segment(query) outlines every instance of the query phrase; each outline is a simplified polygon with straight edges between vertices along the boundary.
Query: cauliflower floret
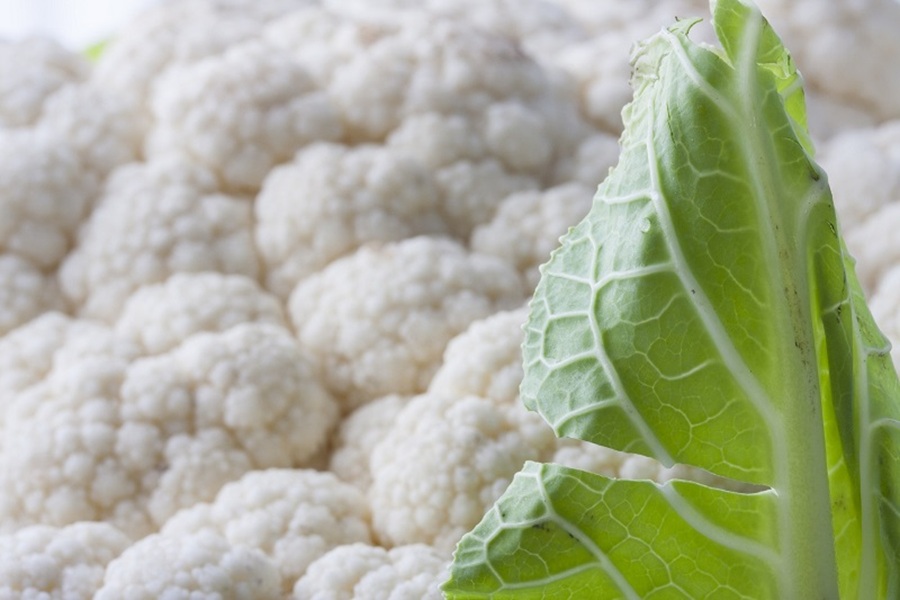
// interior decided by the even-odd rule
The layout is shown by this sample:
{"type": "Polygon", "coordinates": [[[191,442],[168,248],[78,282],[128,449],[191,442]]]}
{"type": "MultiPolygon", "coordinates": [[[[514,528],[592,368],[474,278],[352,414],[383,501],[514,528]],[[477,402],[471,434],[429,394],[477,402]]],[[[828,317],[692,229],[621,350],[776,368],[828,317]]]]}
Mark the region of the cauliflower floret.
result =
{"type": "Polygon", "coordinates": [[[87,522],[71,525],[62,529],[41,525],[24,528],[14,533],[0,536],[0,598],[11,600],[15,598],[39,600],[90,600],[101,586],[107,564],[121,554],[131,542],[124,534],[108,524],[87,522]]]}
{"type": "Polygon", "coordinates": [[[528,309],[524,307],[516,310],[500,312],[485,319],[475,322],[464,332],[449,342],[444,353],[443,363],[430,383],[428,391],[433,394],[456,396],[474,395],[492,399],[503,404],[512,404],[518,402],[518,389],[523,377],[521,346],[524,339],[523,325],[528,317],[528,309]]]}
{"type": "Polygon", "coordinates": [[[875,128],[868,128],[848,131],[831,138],[820,150],[817,159],[827,173],[841,225],[845,232],[850,232],[887,204],[900,200],[900,121],[892,121],[875,128]]]}
{"type": "Polygon", "coordinates": [[[229,191],[255,192],[274,165],[288,160],[300,147],[317,140],[336,140],[342,133],[340,118],[325,93],[317,90],[312,80],[285,50],[256,41],[252,41],[229,49],[223,54],[171,69],[161,77],[153,95],[152,110],[155,121],[146,142],[147,154],[152,157],[171,152],[178,152],[210,169],[229,191]]]}
{"type": "Polygon", "coordinates": [[[608,175],[611,168],[617,163],[620,150],[617,137],[604,132],[593,132],[579,146],[575,154],[558,165],[558,171],[554,181],[561,185],[579,183],[590,188],[592,195],[596,188],[608,175]]]}
{"type": "Polygon", "coordinates": [[[214,179],[209,172],[173,159],[125,165],[112,174],[101,202],[80,232],[78,246],[67,258],[60,271],[62,292],[77,306],[81,315],[111,322],[117,318],[127,297],[140,286],[163,281],[176,272],[216,271],[228,274],[241,274],[256,279],[260,270],[252,237],[252,207],[250,202],[217,193],[214,179]]]}
{"type": "Polygon", "coordinates": [[[301,282],[290,296],[289,311],[300,344],[316,362],[328,386],[341,400],[343,411],[347,412],[375,398],[394,393],[403,394],[423,391],[437,368],[446,343],[475,320],[524,302],[524,292],[519,276],[509,267],[495,258],[469,253],[460,245],[447,239],[420,237],[393,244],[363,247],[354,254],[339,260],[301,282]]]}
{"type": "Polygon", "coordinates": [[[56,42],[46,38],[35,37],[16,42],[0,41],[0,129],[32,125],[39,117],[46,99],[68,84],[81,81],[88,75],[89,65],[83,57],[66,50],[56,42]]]}
{"type": "Polygon", "coordinates": [[[432,171],[449,231],[464,240],[475,226],[491,218],[499,201],[513,192],[541,187],[555,181],[558,163],[570,161],[587,130],[575,107],[568,78],[535,62],[512,40],[458,19],[436,17],[418,8],[392,12],[389,19],[384,11],[357,9],[338,6],[302,11],[270,27],[266,37],[274,44],[288,47],[300,63],[308,67],[327,88],[341,110],[350,142],[381,142],[421,162],[432,171]]]}
{"type": "Polygon", "coordinates": [[[518,404],[507,405],[475,396],[459,397],[427,394],[414,398],[397,416],[394,426],[372,453],[370,463],[372,482],[369,492],[375,532],[380,542],[388,546],[417,543],[431,544],[441,553],[449,553],[463,534],[476,525],[485,512],[502,493],[526,460],[547,460],[556,446],[554,433],[541,417],[518,404]]]}
{"type": "Polygon", "coordinates": [[[442,233],[446,231],[435,181],[428,169],[416,160],[380,146],[366,145],[353,148],[323,143],[314,145],[299,153],[294,162],[275,169],[267,178],[255,203],[257,245],[266,267],[268,289],[285,298],[301,279],[319,270],[334,260],[351,252],[367,241],[397,241],[420,234],[442,233]]]}
{"type": "Polygon", "coordinates": [[[29,130],[0,131],[0,216],[0,251],[17,254],[42,270],[53,269],[70,249],[78,227],[89,211],[99,186],[97,175],[84,170],[77,151],[69,142],[50,135],[39,135],[29,130]]]}
{"type": "Polygon", "coordinates": [[[84,169],[103,179],[116,167],[138,158],[140,147],[140,130],[127,106],[118,96],[98,86],[85,84],[67,86],[48,99],[36,130],[66,141],[75,151],[84,169]]]}
{"type": "Polygon", "coordinates": [[[197,333],[169,354],[139,359],[136,346],[99,325],[79,326],[81,335],[64,337],[76,326],[64,327],[57,316],[19,329],[13,335],[40,328],[57,330],[57,337],[71,343],[55,351],[45,377],[29,386],[36,373],[28,371],[8,385],[16,390],[5,407],[0,457],[0,527],[8,529],[38,522],[58,526],[82,520],[108,520],[133,537],[148,534],[181,508],[212,499],[223,485],[256,468],[297,466],[320,449],[335,421],[338,411],[330,396],[319,386],[293,339],[281,328],[263,324],[243,324],[221,333],[197,333]]]}
{"type": "Polygon", "coordinates": [[[900,239],[896,234],[900,227],[900,202],[893,202],[880,209],[864,222],[846,232],[844,237],[851,254],[856,258],[856,271],[863,289],[870,295],[878,289],[880,280],[889,269],[900,263],[900,239]],[[877,244],[872,242],[878,240],[877,244]]]}
{"type": "Polygon", "coordinates": [[[294,600],[441,600],[443,596],[439,587],[447,577],[446,568],[450,556],[444,556],[429,546],[418,544],[397,547],[390,550],[361,544],[353,544],[335,548],[311,565],[304,576],[296,584],[293,591],[294,600]]]}
{"type": "Polygon", "coordinates": [[[14,254],[0,254],[0,337],[44,312],[55,310],[62,310],[66,305],[55,279],[44,274],[27,261],[14,254]]]}
{"type": "Polygon", "coordinates": [[[212,504],[197,504],[177,514],[167,522],[162,530],[163,535],[177,536],[204,531],[216,532],[237,547],[246,547],[261,551],[278,566],[285,591],[289,591],[308,566],[331,549],[344,544],[371,541],[368,503],[360,491],[329,473],[310,470],[273,470],[249,472],[239,480],[223,487],[212,504]]]}
{"type": "Polygon", "coordinates": [[[900,118],[900,70],[884,67],[893,64],[900,52],[900,40],[895,33],[900,27],[900,4],[892,0],[856,0],[852,2],[833,2],[829,0],[761,0],[757,3],[792,53],[797,64],[801,66],[807,84],[849,104],[855,104],[881,119],[900,118]]]}
{"type": "Polygon", "coordinates": [[[343,480],[352,484],[361,489],[367,490],[371,483],[369,460],[372,452],[390,430],[397,416],[410,399],[406,396],[390,395],[372,401],[358,408],[342,420],[332,442],[333,448],[327,468],[343,480]]]}
{"type": "Polygon", "coordinates": [[[225,539],[211,532],[201,532],[190,536],[172,537],[161,535],[151,535],[134,544],[108,566],[102,586],[94,598],[98,600],[192,600],[207,599],[228,600],[278,600],[282,598],[280,577],[274,564],[258,550],[229,544],[225,539]]]}
{"type": "Polygon", "coordinates": [[[117,333],[138,343],[146,354],[157,354],[171,350],[196,333],[222,331],[243,323],[265,323],[287,327],[286,317],[277,299],[263,291],[254,281],[243,276],[207,272],[203,273],[177,273],[163,283],[141,287],[128,299],[114,328],[117,333]]]}
{"type": "Polygon", "coordinates": [[[173,66],[186,64],[223,53],[230,47],[257,37],[265,23],[292,10],[302,4],[299,0],[256,2],[245,0],[180,0],[176,2],[163,2],[144,11],[115,37],[102,54],[91,79],[100,87],[111,91],[127,103],[135,121],[143,132],[151,125],[149,100],[160,76],[173,66]]]}
{"type": "Polygon", "coordinates": [[[502,202],[492,221],[477,228],[473,233],[470,246],[474,251],[495,256],[507,262],[523,275],[530,289],[535,289],[540,277],[538,267],[549,259],[551,253],[559,244],[559,239],[571,227],[578,223],[590,210],[593,194],[591,189],[578,183],[572,183],[541,191],[529,191],[511,195],[502,202]]]}

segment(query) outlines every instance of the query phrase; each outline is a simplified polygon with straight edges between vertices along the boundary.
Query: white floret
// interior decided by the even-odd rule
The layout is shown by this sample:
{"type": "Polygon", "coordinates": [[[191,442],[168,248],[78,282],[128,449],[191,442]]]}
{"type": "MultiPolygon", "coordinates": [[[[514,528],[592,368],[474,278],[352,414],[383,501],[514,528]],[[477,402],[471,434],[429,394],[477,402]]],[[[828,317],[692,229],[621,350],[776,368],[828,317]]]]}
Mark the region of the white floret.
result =
{"type": "Polygon", "coordinates": [[[881,280],[887,271],[900,263],[900,237],[896,234],[900,228],[900,202],[893,202],[884,206],[863,222],[844,234],[847,246],[856,261],[856,271],[863,289],[870,295],[878,290],[881,280]]]}
{"type": "MultiPolygon", "coordinates": [[[[503,198],[516,191],[537,189],[540,178],[535,175],[510,169],[490,150],[482,124],[461,115],[442,115],[435,112],[408,117],[388,138],[387,146],[402,154],[415,158],[431,169],[438,189],[439,202],[449,230],[462,239],[466,239],[474,227],[490,219],[503,198]]],[[[530,151],[516,142],[498,143],[520,150],[522,155],[534,153],[541,154],[550,150],[546,139],[532,143],[530,151]]],[[[501,122],[504,107],[499,107],[495,113],[501,122]]],[[[538,132],[532,131],[535,137],[541,137],[538,132]]],[[[508,105],[510,112],[517,110],[508,105]]],[[[519,131],[523,136],[530,134],[519,131]]]]}
{"type": "Polygon", "coordinates": [[[841,226],[845,232],[850,232],[887,204],[900,200],[900,121],[892,121],[877,127],[856,129],[842,133],[832,138],[820,148],[817,159],[827,174],[841,226]]]}
{"type": "Polygon", "coordinates": [[[589,188],[593,193],[597,187],[608,175],[610,170],[618,161],[620,149],[616,136],[603,132],[598,131],[588,135],[580,145],[574,155],[557,165],[558,170],[554,181],[562,185],[569,183],[579,183],[589,188]]]}
{"type": "Polygon", "coordinates": [[[333,450],[328,463],[327,468],[343,480],[352,484],[365,491],[371,485],[371,472],[369,462],[373,450],[378,445],[391,429],[397,416],[408,402],[410,398],[406,396],[390,395],[372,401],[356,409],[342,420],[332,441],[333,450]]]}
{"type": "Polygon", "coordinates": [[[115,167],[137,159],[140,153],[141,132],[128,106],[120,97],[98,85],[69,85],[48,99],[40,120],[35,127],[36,131],[66,141],[76,152],[83,169],[102,179],[106,177],[115,167]]]}
{"type": "Polygon", "coordinates": [[[132,343],[112,336],[106,328],[93,322],[72,319],[58,312],[48,312],[0,338],[0,410],[4,411],[10,407],[18,394],[42,381],[54,372],[77,368],[80,362],[92,357],[118,356],[125,360],[131,360],[139,356],[139,348],[132,343]]]}
{"type": "Polygon", "coordinates": [[[163,283],[140,287],[127,301],[113,329],[120,335],[136,341],[147,355],[170,351],[197,332],[220,332],[243,323],[265,323],[287,327],[286,317],[277,299],[263,291],[255,281],[240,275],[229,275],[212,272],[175,274],[163,283]]]}
{"type": "Polygon", "coordinates": [[[249,202],[217,193],[215,180],[207,170],[172,159],[158,161],[125,165],[112,174],[99,204],[80,232],[78,244],[60,269],[60,282],[64,293],[81,315],[112,322],[118,317],[128,296],[143,285],[161,282],[176,272],[215,271],[228,274],[241,274],[256,279],[260,269],[252,237],[252,207],[249,202]]]}
{"type": "Polygon", "coordinates": [[[442,233],[446,231],[437,184],[430,171],[417,159],[376,145],[349,147],[320,142],[300,152],[293,162],[275,169],[268,175],[254,205],[256,221],[255,239],[266,268],[266,288],[285,298],[298,282],[336,259],[353,252],[363,243],[396,241],[422,234],[442,233]]]}
{"type": "Polygon", "coordinates": [[[516,41],[455,18],[443,18],[422,10],[386,11],[345,8],[337,4],[320,9],[304,11],[301,18],[291,21],[293,36],[285,31],[268,34],[273,43],[287,46],[301,63],[313,70],[324,63],[316,72],[340,108],[351,141],[383,141],[410,119],[432,114],[442,118],[459,117],[471,127],[471,146],[479,148],[508,172],[540,179],[548,178],[556,161],[571,152],[584,133],[571,99],[569,86],[554,73],[550,73],[522,51],[516,41]],[[295,32],[313,33],[309,38],[295,32]]]}
{"type": "Polygon", "coordinates": [[[301,282],[290,296],[289,311],[300,344],[318,365],[329,388],[341,399],[345,413],[375,398],[390,394],[408,394],[423,391],[439,365],[446,343],[475,320],[524,302],[524,291],[518,273],[496,258],[469,253],[458,243],[442,238],[419,237],[394,244],[363,247],[354,254],[339,260],[301,282]]]}
{"type": "Polygon", "coordinates": [[[66,306],[55,278],[46,275],[25,260],[14,254],[0,254],[0,337],[42,313],[54,310],[61,310],[66,306]]]}
{"type": "Polygon", "coordinates": [[[88,63],[83,57],[68,51],[50,38],[34,37],[15,42],[0,41],[0,129],[30,126],[37,120],[47,99],[64,86],[81,81],[88,75],[88,63]]]}
{"type": "Polygon", "coordinates": [[[143,132],[151,123],[149,101],[158,78],[172,66],[189,64],[205,58],[222,54],[229,48],[258,36],[264,23],[297,7],[297,0],[271,1],[266,2],[207,0],[181,0],[160,3],[144,11],[128,25],[122,29],[103,52],[91,79],[102,88],[113,92],[128,104],[134,119],[143,132]]]}
{"type": "Polygon", "coordinates": [[[306,574],[296,584],[293,591],[293,600],[440,600],[444,597],[438,588],[446,578],[446,568],[450,557],[443,555],[430,546],[415,544],[388,549],[362,544],[352,544],[335,548],[311,565],[306,574]]]}
{"type": "Polygon", "coordinates": [[[99,325],[69,325],[48,316],[12,333],[50,331],[50,340],[64,343],[39,370],[28,370],[5,383],[11,394],[5,406],[0,457],[0,528],[14,528],[33,523],[64,525],[82,520],[107,520],[133,536],[147,535],[180,509],[212,499],[223,485],[256,468],[297,466],[320,450],[337,418],[337,406],[316,380],[295,342],[283,328],[264,324],[242,324],[220,333],[198,333],[170,353],[142,359],[137,346],[99,325]]]}
{"type": "Polygon", "coordinates": [[[81,221],[87,216],[99,188],[99,180],[96,174],[84,170],[78,153],[71,143],[51,135],[37,134],[29,130],[0,131],[0,240],[0,252],[10,252],[18,255],[42,270],[53,269],[70,249],[81,221]]]}
{"type": "Polygon", "coordinates": [[[278,600],[282,598],[280,578],[276,566],[258,550],[230,544],[223,538],[210,532],[201,532],[190,536],[172,537],[160,535],[151,535],[134,544],[108,566],[102,586],[94,598],[100,600],[278,600]]]}
{"type": "Polygon", "coordinates": [[[370,462],[372,481],[369,491],[375,532],[380,542],[387,546],[417,543],[432,545],[441,553],[450,552],[463,534],[476,525],[487,510],[502,493],[526,460],[547,460],[556,445],[554,433],[541,417],[518,404],[508,405],[476,396],[460,397],[425,394],[410,401],[397,417],[393,428],[373,451],[370,462]]]}
{"type": "Polygon", "coordinates": [[[211,170],[226,190],[255,192],[272,167],[291,158],[300,147],[317,140],[335,140],[341,136],[342,128],[339,116],[325,93],[318,90],[309,75],[282,49],[255,40],[229,49],[222,54],[171,69],[161,77],[154,90],[152,105],[154,124],[145,143],[149,157],[176,151],[211,170]]]}
{"type": "Polygon", "coordinates": [[[510,196],[503,201],[494,217],[490,222],[480,226],[473,232],[470,245],[474,251],[498,257],[514,267],[525,279],[530,289],[534,289],[540,277],[538,267],[549,260],[550,254],[559,244],[560,237],[585,217],[591,207],[593,190],[579,183],[571,183],[541,191],[521,192],[510,196]]]}
{"type": "Polygon", "coordinates": [[[176,537],[203,531],[215,532],[236,547],[246,547],[261,551],[278,566],[285,592],[289,591],[308,566],[333,548],[346,544],[371,542],[368,502],[362,492],[329,473],[310,470],[273,470],[249,472],[239,480],[223,487],[213,503],[196,505],[177,514],[168,521],[162,531],[163,535],[176,537]]]}
{"type": "Polygon", "coordinates": [[[528,317],[527,307],[511,311],[502,311],[483,320],[476,321],[464,332],[449,342],[445,351],[442,364],[429,385],[428,391],[433,394],[456,396],[474,395],[492,399],[500,403],[511,405],[519,401],[518,390],[523,376],[521,346],[524,339],[523,325],[528,317]]]}
{"type": "Polygon", "coordinates": [[[83,522],[60,528],[38,525],[24,528],[12,534],[0,535],[0,597],[4,600],[90,600],[101,586],[107,565],[130,545],[130,540],[120,531],[105,523],[83,522]]]}

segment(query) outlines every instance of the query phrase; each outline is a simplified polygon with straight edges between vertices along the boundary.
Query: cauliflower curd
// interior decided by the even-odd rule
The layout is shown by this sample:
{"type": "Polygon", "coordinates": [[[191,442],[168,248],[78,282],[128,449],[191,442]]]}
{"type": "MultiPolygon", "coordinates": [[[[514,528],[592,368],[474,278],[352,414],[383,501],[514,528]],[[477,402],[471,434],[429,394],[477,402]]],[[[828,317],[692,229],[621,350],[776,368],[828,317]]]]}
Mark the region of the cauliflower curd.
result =
{"type": "MultiPolygon", "coordinates": [[[[522,326],[540,270],[560,237],[589,211],[594,190],[616,160],[631,44],[676,18],[707,13],[706,0],[427,0],[170,0],[151,9],[113,37],[95,63],[46,39],[0,42],[0,599],[249,598],[437,600],[456,541],[479,521],[527,460],[554,461],[626,478],[688,478],[724,486],[705,473],[555,437],[550,426],[520,404],[522,326]]],[[[900,354],[900,72],[900,4],[892,0],[759,0],[808,77],[811,127],[871,309],[900,354]]]]}

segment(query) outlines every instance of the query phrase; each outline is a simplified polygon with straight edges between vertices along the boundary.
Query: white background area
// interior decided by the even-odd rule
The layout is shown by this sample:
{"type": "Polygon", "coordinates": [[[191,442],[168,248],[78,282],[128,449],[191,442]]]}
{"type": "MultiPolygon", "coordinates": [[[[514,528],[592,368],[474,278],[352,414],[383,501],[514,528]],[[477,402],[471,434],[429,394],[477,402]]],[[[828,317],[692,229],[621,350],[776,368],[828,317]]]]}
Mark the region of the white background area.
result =
{"type": "Polygon", "coordinates": [[[154,4],[158,0],[0,0],[0,39],[16,40],[33,35],[41,35],[54,38],[73,51],[79,51],[93,44],[107,39],[145,7],[154,4]]]}

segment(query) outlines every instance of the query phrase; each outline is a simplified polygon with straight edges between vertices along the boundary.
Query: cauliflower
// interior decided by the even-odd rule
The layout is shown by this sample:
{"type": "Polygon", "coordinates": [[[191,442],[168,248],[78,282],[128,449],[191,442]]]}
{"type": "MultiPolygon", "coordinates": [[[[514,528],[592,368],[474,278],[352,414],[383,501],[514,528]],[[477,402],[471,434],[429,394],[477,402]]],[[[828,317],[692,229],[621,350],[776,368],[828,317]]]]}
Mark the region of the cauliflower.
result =
{"type": "Polygon", "coordinates": [[[197,332],[219,332],[244,323],[266,323],[286,328],[286,318],[282,307],[276,299],[262,290],[252,279],[239,275],[228,275],[212,272],[196,273],[177,273],[162,283],[143,286],[128,298],[114,328],[117,334],[138,343],[146,355],[170,351],[197,332]]]}
{"type": "Polygon", "coordinates": [[[429,385],[429,393],[458,396],[474,395],[492,399],[502,404],[512,404],[518,401],[518,390],[523,376],[521,352],[521,347],[524,337],[522,328],[529,313],[524,307],[516,310],[499,312],[485,319],[472,323],[468,329],[449,342],[444,353],[442,364],[429,385]]]}
{"type": "Polygon", "coordinates": [[[354,254],[334,262],[323,270],[301,281],[290,296],[289,311],[300,344],[314,360],[330,390],[339,396],[344,413],[382,395],[416,393],[424,390],[438,366],[446,343],[473,321],[499,310],[521,304],[525,297],[519,275],[495,258],[467,253],[462,246],[447,239],[420,237],[394,244],[364,247],[354,254]]]}
{"type": "Polygon", "coordinates": [[[286,51],[257,41],[252,41],[229,49],[223,55],[207,58],[187,65],[172,67],[159,79],[151,105],[155,125],[148,134],[146,152],[151,157],[179,152],[211,170],[219,179],[223,190],[254,192],[274,165],[289,159],[299,147],[316,140],[336,140],[342,133],[340,118],[324,93],[317,91],[312,80],[286,51]]]}
{"type": "Polygon", "coordinates": [[[309,9],[269,28],[266,39],[289,49],[300,63],[308,67],[335,100],[344,121],[348,142],[383,142],[405,154],[418,157],[434,172],[453,234],[465,239],[475,225],[491,217],[499,199],[515,191],[536,188],[553,179],[557,163],[568,158],[584,137],[585,126],[569,98],[573,92],[566,79],[546,71],[508,38],[490,34],[458,19],[438,18],[420,9],[392,12],[390,18],[379,11],[328,6],[317,10],[309,9]]]}
{"type": "Polygon", "coordinates": [[[172,537],[158,534],[146,537],[130,547],[108,566],[102,586],[94,597],[95,600],[118,600],[124,598],[131,600],[185,600],[199,598],[214,598],[222,600],[278,600],[282,598],[279,574],[274,564],[257,550],[241,546],[232,546],[225,539],[210,532],[205,531],[189,536],[172,537]]]}
{"type": "Polygon", "coordinates": [[[439,234],[447,231],[435,178],[421,162],[380,146],[370,145],[351,147],[321,143],[310,147],[298,154],[293,162],[275,169],[267,178],[255,203],[257,245],[266,267],[268,289],[285,298],[301,279],[318,271],[337,258],[351,253],[366,242],[397,241],[420,234],[439,234]]]}
{"type": "Polygon", "coordinates": [[[80,232],[78,244],[61,267],[60,278],[62,290],[81,315],[111,322],[117,318],[127,297],[141,286],[163,281],[172,273],[210,271],[240,274],[256,279],[259,273],[259,264],[252,238],[252,206],[243,200],[217,193],[215,180],[208,170],[170,157],[163,160],[125,165],[112,174],[99,205],[80,232]]]}
{"type": "Polygon", "coordinates": [[[304,577],[294,586],[293,595],[294,600],[439,600],[443,598],[438,586],[446,579],[446,566],[448,559],[429,546],[418,544],[397,547],[389,550],[380,547],[361,544],[352,544],[335,548],[312,564],[304,577]]]}
{"type": "Polygon", "coordinates": [[[16,338],[37,337],[61,347],[52,347],[42,367],[11,376],[0,389],[5,397],[0,462],[0,522],[7,528],[39,523],[61,526],[83,520],[107,520],[134,537],[151,533],[179,509],[212,499],[223,485],[256,468],[299,466],[324,443],[337,415],[336,405],[315,379],[293,339],[281,328],[265,324],[244,323],[223,332],[196,334],[168,353],[143,358],[138,345],[100,325],[74,322],[51,314],[17,330],[0,344],[0,362],[14,362],[4,358],[17,352],[16,338]]]}
{"type": "Polygon", "coordinates": [[[490,222],[480,226],[473,233],[470,246],[474,251],[495,256],[506,261],[523,275],[532,290],[540,278],[538,268],[558,245],[560,237],[574,224],[580,221],[590,209],[593,195],[592,189],[577,183],[571,183],[540,192],[536,191],[521,192],[510,196],[503,201],[494,217],[490,222]]]}
{"type": "Polygon", "coordinates": [[[22,127],[34,124],[40,115],[45,101],[59,90],[69,84],[80,82],[88,76],[89,70],[87,62],[84,58],[67,51],[57,43],[48,39],[35,37],[16,42],[0,41],[0,129],[22,127]]]}
{"type": "Polygon", "coordinates": [[[475,396],[462,397],[426,394],[411,400],[396,418],[394,425],[372,452],[370,460],[372,483],[369,490],[373,526],[378,540],[388,546],[422,543],[434,546],[439,552],[449,553],[463,534],[477,524],[485,512],[502,493],[526,460],[547,460],[557,443],[553,432],[539,415],[527,411],[519,404],[503,404],[475,396]]]}
{"type": "Polygon", "coordinates": [[[277,565],[285,592],[289,591],[308,566],[331,549],[344,544],[369,543],[371,539],[368,504],[360,491],[331,474],[307,470],[271,470],[248,472],[242,478],[223,487],[212,503],[198,504],[175,515],[164,525],[161,534],[176,537],[203,532],[213,532],[224,537],[233,546],[259,550],[277,565]]]}
{"type": "Polygon", "coordinates": [[[102,54],[91,79],[104,89],[110,90],[126,103],[135,123],[144,135],[151,124],[149,103],[159,78],[171,67],[189,64],[209,57],[221,55],[231,47],[258,37],[261,28],[269,21],[289,12],[298,6],[298,0],[268,0],[264,2],[253,2],[246,0],[179,0],[159,3],[148,9],[116,36],[102,54]]]}
{"type": "Polygon", "coordinates": [[[371,483],[371,475],[369,465],[369,458],[374,449],[390,430],[397,417],[410,398],[406,396],[390,395],[372,401],[356,409],[342,420],[332,442],[333,448],[327,468],[345,481],[353,484],[362,490],[367,490],[371,483]]]}
{"type": "Polygon", "coordinates": [[[16,254],[38,268],[47,271],[54,269],[70,250],[81,221],[88,215],[99,188],[97,174],[84,170],[77,152],[71,142],[27,130],[0,130],[0,214],[4,215],[0,223],[0,252],[16,254]]]}
{"type": "MultiPolygon", "coordinates": [[[[49,40],[0,41],[0,598],[185,598],[436,599],[455,542],[478,521],[526,460],[550,461],[624,478],[686,478],[726,488],[737,485],[704,472],[554,436],[551,427],[520,404],[522,326],[540,271],[560,237],[590,209],[594,191],[618,158],[632,43],[677,18],[704,14],[709,0],[167,0],[152,7],[110,39],[95,64],[49,40]]],[[[890,68],[900,10],[892,0],[859,0],[833,6],[826,0],[759,0],[792,49],[808,83],[809,117],[858,274],[900,367],[900,243],[900,101],[898,71],[890,68]]],[[[708,40],[710,28],[700,23],[690,35],[708,40]]]]}
{"type": "Polygon", "coordinates": [[[130,545],[130,539],[109,524],[84,522],[61,528],[38,525],[24,528],[12,534],[0,535],[0,597],[4,600],[24,599],[59,600],[90,600],[102,584],[106,566],[130,545]]]}
{"type": "Polygon", "coordinates": [[[62,310],[66,305],[55,279],[46,275],[36,268],[28,261],[14,254],[0,254],[0,337],[32,318],[53,310],[62,310]]]}

